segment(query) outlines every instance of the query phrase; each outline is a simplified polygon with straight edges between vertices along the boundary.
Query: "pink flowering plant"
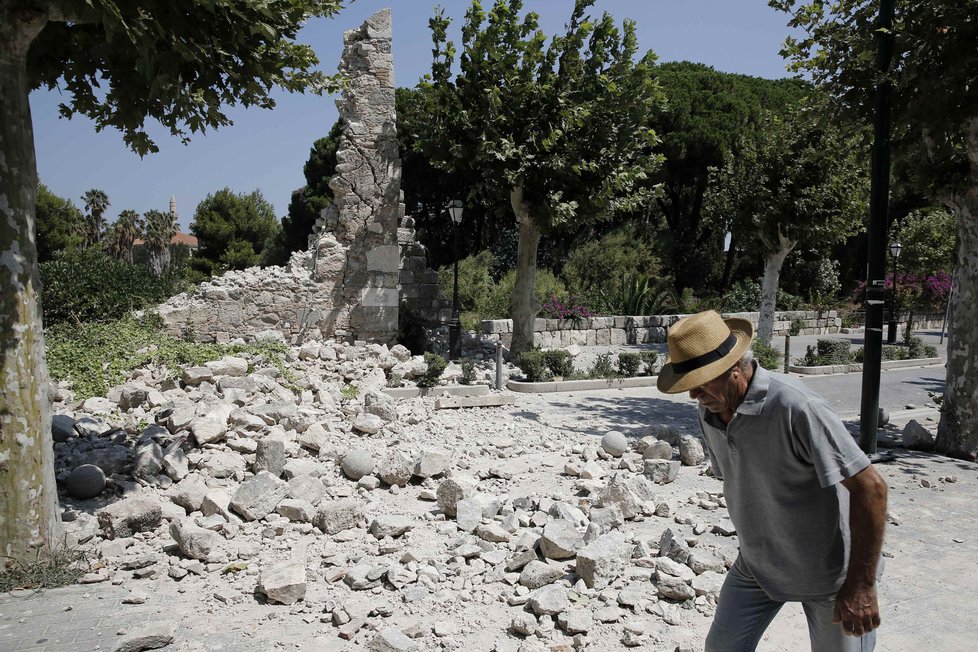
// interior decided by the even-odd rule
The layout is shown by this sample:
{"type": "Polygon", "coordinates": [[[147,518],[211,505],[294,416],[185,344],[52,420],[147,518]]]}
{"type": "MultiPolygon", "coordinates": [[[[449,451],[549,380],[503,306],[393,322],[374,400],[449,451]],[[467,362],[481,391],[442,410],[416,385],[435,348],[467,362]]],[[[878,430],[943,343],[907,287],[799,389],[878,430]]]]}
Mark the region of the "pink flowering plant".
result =
{"type": "MultiPolygon", "coordinates": [[[[897,291],[899,304],[902,310],[916,309],[943,310],[951,290],[951,277],[946,271],[940,271],[931,274],[897,273],[897,291]]],[[[888,273],[885,279],[886,300],[890,300],[892,296],[893,282],[893,273],[888,273]]],[[[865,290],[865,282],[859,282],[853,295],[853,300],[862,301],[865,290]]]]}
{"type": "Polygon", "coordinates": [[[553,319],[570,320],[578,321],[579,320],[593,317],[595,313],[587,306],[582,304],[573,297],[569,297],[565,300],[560,299],[556,294],[551,294],[549,299],[542,305],[542,312],[543,316],[553,319]]]}

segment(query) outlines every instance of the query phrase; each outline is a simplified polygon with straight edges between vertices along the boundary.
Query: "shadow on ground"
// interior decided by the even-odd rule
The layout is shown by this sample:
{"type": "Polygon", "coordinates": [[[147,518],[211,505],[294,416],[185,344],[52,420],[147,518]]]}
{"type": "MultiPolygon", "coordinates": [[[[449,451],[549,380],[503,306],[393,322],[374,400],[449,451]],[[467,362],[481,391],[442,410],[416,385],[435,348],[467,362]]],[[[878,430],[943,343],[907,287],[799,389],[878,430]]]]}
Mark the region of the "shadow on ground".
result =
{"type": "Polygon", "coordinates": [[[643,437],[651,426],[669,425],[698,434],[699,430],[695,405],[691,403],[684,403],[653,397],[603,396],[583,396],[549,395],[546,400],[546,410],[524,409],[514,414],[529,420],[584,434],[602,436],[609,430],[620,430],[630,437],[643,437]],[[558,415],[550,415],[551,411],[556,411],[558,415]]]}

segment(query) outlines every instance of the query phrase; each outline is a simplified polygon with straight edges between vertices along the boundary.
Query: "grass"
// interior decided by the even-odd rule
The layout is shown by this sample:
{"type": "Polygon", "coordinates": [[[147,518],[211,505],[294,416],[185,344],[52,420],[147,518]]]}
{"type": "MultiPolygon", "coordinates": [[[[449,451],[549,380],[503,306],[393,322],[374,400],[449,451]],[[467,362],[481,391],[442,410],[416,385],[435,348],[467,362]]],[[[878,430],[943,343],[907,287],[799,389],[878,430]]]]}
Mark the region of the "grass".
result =
{"type": "Polygon", "coordinates": [[[298,379],[284,365],[284,355],[287,349],[284,344],[272,342],[240,345],[205,344],[172,337],[164,333],[159,322],[151,319],[140,320],[129,317],[110,323],[84,323],[70,326],[62,325],[51,328],[46,334],[48,364],[53,379],[69,381],[77,399],[105,395],[110,387],[124,383],[134,369],[151,365],[164,366],[175,376],[181,366],[196,365],[228,355],[251,354],[253,364],[263,363],[276,367],[289,384],[295,385],[298,379]]]}
{"type": "Polygon", "coordinates": [[[80,577],[89,571],[86,554],[78,548],[63,547],[48,555],[42,555],[39,550],[34,559],[25,562],[6,557],[5,568],[0,568],[0,592],[5,593],[18,589],[36,589],[53,588],[75,584],[80,577]]]}

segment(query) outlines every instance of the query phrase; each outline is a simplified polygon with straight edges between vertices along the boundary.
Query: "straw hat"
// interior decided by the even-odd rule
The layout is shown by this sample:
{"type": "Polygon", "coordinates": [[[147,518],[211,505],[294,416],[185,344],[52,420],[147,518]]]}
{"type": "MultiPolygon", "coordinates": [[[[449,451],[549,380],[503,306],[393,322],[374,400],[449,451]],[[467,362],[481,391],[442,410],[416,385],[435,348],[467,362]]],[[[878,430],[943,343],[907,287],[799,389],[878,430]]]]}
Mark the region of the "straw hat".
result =
{"type": "Polygon", "coordinates": [[[657,388],[664,393],[682,393],[699,386],[716,378],[733,366],[750,346],[753,334],[753,327],[749,321],[738,318],[723,319],[717,312],[710,310],[693,315],[678,322],[668,330],[668,361],[660,371],[657,381],[657,388]]]}

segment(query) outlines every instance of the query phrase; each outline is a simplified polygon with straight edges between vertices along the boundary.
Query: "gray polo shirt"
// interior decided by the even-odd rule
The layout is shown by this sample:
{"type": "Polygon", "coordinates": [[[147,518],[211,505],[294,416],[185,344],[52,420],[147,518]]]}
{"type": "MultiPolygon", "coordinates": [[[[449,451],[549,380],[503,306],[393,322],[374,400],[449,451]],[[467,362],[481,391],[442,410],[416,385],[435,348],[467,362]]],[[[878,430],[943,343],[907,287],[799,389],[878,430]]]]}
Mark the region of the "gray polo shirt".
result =
{"type": "Polygon", "coordinates": [[[755,366],[755,373],[744,400],[726,426],[716,415],[700,407],[700,420],[713,470],[724,482],[724,493],[732,522],[738,531],[741,557],[769,598],[780,601],[809,601],[832,598],[845,579],[849,555],[848,492],[839,482],[865,469],[870,463],[827,402],[794,378],[755,366]]]}

